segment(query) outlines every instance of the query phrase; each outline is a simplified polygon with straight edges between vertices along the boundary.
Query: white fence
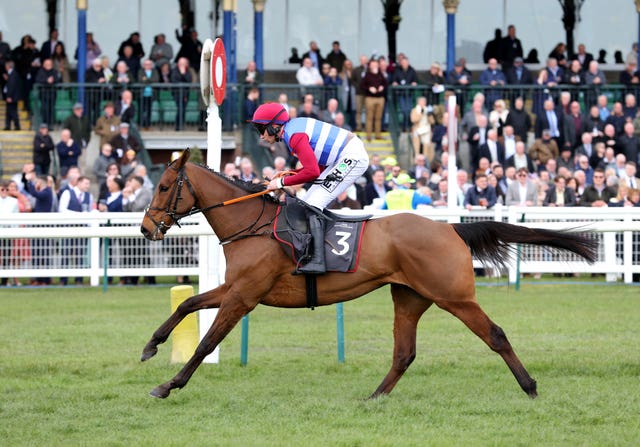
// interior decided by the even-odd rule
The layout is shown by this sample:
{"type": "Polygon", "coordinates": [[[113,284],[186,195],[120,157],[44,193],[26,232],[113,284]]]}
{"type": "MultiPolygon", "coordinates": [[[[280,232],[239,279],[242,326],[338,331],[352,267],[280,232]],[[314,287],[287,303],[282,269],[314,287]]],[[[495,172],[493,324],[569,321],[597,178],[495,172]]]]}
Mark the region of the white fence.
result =
{"type": "MultiPolygon", "coordinates": [[[[181,222],[182,228],[172,227],[163,242],[150,242],[141,237],[139,225],[143,217],[142,213],[43,213],[12,214],[0,216],[0,278],[12,278],[89,277],[91,285],[97,286],[103,277],[154,276],[201,276],[200,284],[210,284],[211,278],[203,279],[212,272],[225,272],[223,256],[215,257],[212,262],[219,265],[209,265],[206,258],[209,244],[217,244],[217,239],[202,215],[193,216],[181,222]]],[[[589,265],[573,255],[559,255],[539,247],[521,247],[519,273],[604,273],[609,282],[622,278],[626,283],[632,282],[633,274],[640,274],[640,208],[593,208],[498,207],[494,210],[476,211],[437,209],[423,209],[413,212],[436,220],[452,222],[486,220],[508,221],[515,224],[553,229],[573,229],[591,232],[600,242],[596,264],[589,265]]],[[[511,282],[516,280],[518,266],[514,257],[509,267],[508,275],[511,282]]],[[[393,212],[375,210],[375,217],[387,215],[393,212]]],[[[342,210],[347,215],[357,211],[342,210]]]]}

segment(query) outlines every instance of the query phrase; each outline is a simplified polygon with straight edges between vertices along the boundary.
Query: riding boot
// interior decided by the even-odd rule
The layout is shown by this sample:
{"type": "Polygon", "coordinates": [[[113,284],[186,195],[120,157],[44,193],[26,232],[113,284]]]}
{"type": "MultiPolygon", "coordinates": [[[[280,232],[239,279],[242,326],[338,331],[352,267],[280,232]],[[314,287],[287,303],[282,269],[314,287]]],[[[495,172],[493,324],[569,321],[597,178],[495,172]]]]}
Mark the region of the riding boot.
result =
{"type": "Polygon", "coordinates": [[[324,219],[316,214],[312,214],[309,219],[310,232],[312,237],[313,248],[311,260],[304,265],[298,268],[298,272],[308,274],[321,274],[326,272],[324,249],[324,219]]]}

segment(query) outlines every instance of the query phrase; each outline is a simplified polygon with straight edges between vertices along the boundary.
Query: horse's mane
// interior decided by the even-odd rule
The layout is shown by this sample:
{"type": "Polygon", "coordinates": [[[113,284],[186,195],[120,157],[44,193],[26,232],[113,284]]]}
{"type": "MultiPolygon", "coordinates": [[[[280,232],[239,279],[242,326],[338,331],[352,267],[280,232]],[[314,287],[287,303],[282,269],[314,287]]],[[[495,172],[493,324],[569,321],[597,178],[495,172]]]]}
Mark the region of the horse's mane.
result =
{"type": "MultiPolygon", "coordinates": [[[[229,177],[218,172],[203,164],[197,163],[192,163],[204,169],[215,175],[229,183],[249,193],[254,193],[264,191],[267,187],[262,183],[255,183],[247,181],[242,180],[234,177],[229,177]]],[[[260,196],[274,203],[279,204],[280,202],[277,198],[269,194],[264,194],[266,195],[260,196]]]]}

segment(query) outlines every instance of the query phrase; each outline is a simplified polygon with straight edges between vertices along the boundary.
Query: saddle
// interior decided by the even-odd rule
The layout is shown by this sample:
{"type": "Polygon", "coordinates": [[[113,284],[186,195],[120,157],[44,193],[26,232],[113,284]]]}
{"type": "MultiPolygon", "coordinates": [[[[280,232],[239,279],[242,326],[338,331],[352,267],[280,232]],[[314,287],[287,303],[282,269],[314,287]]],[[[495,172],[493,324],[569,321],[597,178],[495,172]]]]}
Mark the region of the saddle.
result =
{"type": "MultiPolygon", "coordinates": [[[[325,224],[324,242],[326,267],[328,272],[356,272],[358,265],[360,246],[365,224],[373,215],[353,216],[344,216],[325,210],[321,214],[322,218],[326,219],[325,224]]],[[[310,257],[309,243],[311,238],[307,216],[308,211],[321,213],[295,197],[288,197],[286,202],[278,208],[273,226],[273,237],[278,241],[285,252],[293,261],[297,267],[305,263],[310,257]]]]}

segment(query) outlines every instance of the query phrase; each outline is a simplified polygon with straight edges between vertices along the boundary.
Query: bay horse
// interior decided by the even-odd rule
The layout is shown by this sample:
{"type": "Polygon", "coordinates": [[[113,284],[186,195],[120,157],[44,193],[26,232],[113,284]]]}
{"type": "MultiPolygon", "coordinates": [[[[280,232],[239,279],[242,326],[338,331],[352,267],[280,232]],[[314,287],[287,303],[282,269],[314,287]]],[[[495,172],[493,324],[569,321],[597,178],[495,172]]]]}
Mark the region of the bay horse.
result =
{"type": "MultiPolygon", "coordinates": [[[[371,220],[366,224],[361,246],[359,266],[354,273],[328,273],[317,276],[317,305],[329,305],[357,298],[389,283],[394,307],[394,346],[391,368],[370,398],[390,393],[416,356],[416,327],[423,313],[434,303],[458,318],[504,360],[524,392],[533,398],[537,396],[536,384],[514,352],[503,330],[489,319],[476,300],[472,256],[503,266],[511,256],[510,243],[542,245],[573,252],[590,262],[595,261],[597,241],[575,233],[528,228],[494,221],[454,224],[436,222],[409,212],[371,220]]],[[[161,240],[169,228],[181,218],[201,211],[223,245],[226,262],[225,282],[213,290],[205,291],[184,301],[170,317],[155,332],[143,350],[141,360],[146,361],[157,353],[158,345],[166,341],[174,328],[187,315],[200,309],[219,308],[215,320],[190,359],[176,376],[150,391],[152,396],[165,399],[173,389],[184,387],[204,358],[214,350],[241,319],[259,304],[287,308],[306,307],[305,277],[292,275],[294,264],[271,235],[279,201],[271,196],[255,192],[265,187],[230,179],[203,166],[190,163],[188,148],[181,157],[169,164],[159,181],[152,200],[141,224],[141,233],[150,240],[161,240]],[[251,191],[254,197],[244,200],[232,200],[247,197],[251,191]]]]}

